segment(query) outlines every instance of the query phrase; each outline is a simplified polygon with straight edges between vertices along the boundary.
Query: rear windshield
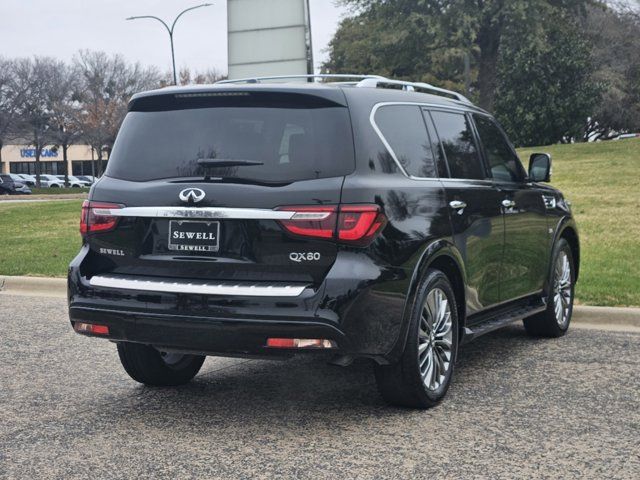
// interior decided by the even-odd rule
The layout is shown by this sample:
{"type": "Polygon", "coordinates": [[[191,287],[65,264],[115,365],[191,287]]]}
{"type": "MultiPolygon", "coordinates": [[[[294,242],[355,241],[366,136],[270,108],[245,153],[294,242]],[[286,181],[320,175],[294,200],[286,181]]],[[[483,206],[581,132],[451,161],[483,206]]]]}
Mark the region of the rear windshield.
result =
{"type": "Polygon", "coordinates": [[[127,114],[117,138],[106,171],[106,175],[124,180],[143,181],[171,178],[197,178],[206,176],[259,181],[266,183],[286,183],[295,181],[346,175],[354,170],[353,142],[348,109],[340,106],[315,106],[311,108],[267,106],[254,107],[245,105],[237,107],[231,106],[181,109],[164,111],[132,111],[127,114]],[[198,163],[200,159],[228,161],[225,167],[213,166],[211,160],[204,165],[198,163]],[[255,163],[251,165],[228,165],[233,160],[255,163]]]}

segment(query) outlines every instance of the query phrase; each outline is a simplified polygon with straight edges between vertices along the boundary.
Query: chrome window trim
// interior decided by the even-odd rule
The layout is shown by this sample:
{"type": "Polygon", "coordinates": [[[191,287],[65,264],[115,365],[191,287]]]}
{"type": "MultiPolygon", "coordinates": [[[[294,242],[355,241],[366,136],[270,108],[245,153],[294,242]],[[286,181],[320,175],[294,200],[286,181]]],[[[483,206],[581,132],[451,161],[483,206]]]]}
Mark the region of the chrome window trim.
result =
{"type": "Polygon", "coordinates": [[[482,184],[479,186],[490,186],[497,187],[493,179],[476,179],[454,178],[442,178],[439,180],[445,183],[457,183],[462,182],[467,183],[477,183],[482,184]]]}
{"type": "Polygon", "coordinates": [[[127,207],[120,209],[97,208],[93,210],[94,214],[102,216],[154,218],[178,218],[201,219],[240,219],[263,220],[322,220],[327,218],[332,212],[301,212],[282,210],[214,207],[158,207],[127,207]]]}
{"type": "Polygon", "coordinates": [[[90,286],[99,287],[162,293],[177,293],[207,295],[235,296],[270,297],[299,297],[307,287],[303,285],[259,285],[248,283],[209,283],[187,282],[168,282],[148,280],[141,280],[112,276],[93,276],[89,281],[90,286]]]}
{"type": "Polygon", "coordinates": [[[446,180],[446,179],[435,177],[421,177],[410,175],[402,165],[393,149],[386,139],[375,120],[375,115],[380,108],[387,106],[411,106],[437,108],[447,109],[462,112],[468,112],[471,110],[454,106],[417,102],[381,102],[376,104],[375,104],[371,111],[369,120],[372,127],[397,165],[400,170],[407,178],[418,181],[446,180]]]}

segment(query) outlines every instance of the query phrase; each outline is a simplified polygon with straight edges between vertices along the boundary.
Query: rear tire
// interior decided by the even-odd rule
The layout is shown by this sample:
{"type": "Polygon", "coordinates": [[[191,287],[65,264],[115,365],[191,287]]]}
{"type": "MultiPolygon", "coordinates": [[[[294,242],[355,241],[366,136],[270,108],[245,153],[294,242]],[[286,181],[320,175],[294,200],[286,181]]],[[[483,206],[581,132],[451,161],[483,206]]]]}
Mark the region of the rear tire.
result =
{"type": "Polygon", "coordinates": [[[567,240],[561,238],[555,246],[553,256],[553,266],[549,286],[549,298],[547,307],[545,311],[528,318],[523,321],[525,329],[529,335],[537,337],[557,338],[565,335],[568,330],[572,316],[575,287],[575,273],[573,255],[567,240]]]}
{"type": "Polygon", "coordinates": [[[198,373],[206,357],[204,356],[180,354],[169,354],[161,352],[153,347],[147,345],[124,342],[119,342],[117,346],[120,360],[124,368],[131,378],[140,383],[150,386],[174,386],[186,384],[198,373]]]}
{"type": "Polygon", "coordinates": [[[379,391],[386,402],[392,405],[423,409],[434,407],[445,397],[451,381],[458,347],[458,317],[456,301],[452,286],[445,274],[438,270],[430,269],[418,288],[417,299],[411,316],[407,341],[399,362],[389,365],[375,365],[375,375],[379,391]]]}

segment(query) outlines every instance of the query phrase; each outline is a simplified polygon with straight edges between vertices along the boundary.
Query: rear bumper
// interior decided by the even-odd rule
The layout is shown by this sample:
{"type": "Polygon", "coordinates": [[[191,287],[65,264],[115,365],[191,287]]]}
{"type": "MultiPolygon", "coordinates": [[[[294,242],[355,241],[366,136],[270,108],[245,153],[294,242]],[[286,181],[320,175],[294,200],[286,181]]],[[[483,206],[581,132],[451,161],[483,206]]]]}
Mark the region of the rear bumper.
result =
{"type": "Polygon", "coordinates": [[[79,321],[107,325],[110,333],[107,339],[148,344],[167,350],[175,350],[209,355],[256,356],[277,355],[282,356],[292,352],[286,350],[266,348],[267,338],[321,338],[335,341],[339,348],[336,352],[350,350],[348,340],[340,330],[326,323],[293,321],[268,321],[253,319],[236,319],[135,312],[86,307],[70,307],[70,318],[72,323],[79,321]]]}
{"type": "Polygon", "coordinates": [[[82,263],[86,253],[83,249],[70,266],[68,279],[69,313],[72,324],[78,322],[108,325],[110,340],[149,344],[169,350],[224,356],[251,356],[288,355],[297,351],[266,348],[268,338],[326,339],[334,341],[338,348],[322,350],[357,357],[370,357],[382,362],[392,360],[390,355],[400,335],[405,299],[404,295],[396,293],[408,279],[403,269],[374,268],[374,263],[365,253],[343,252],[321,286],[315,288],[307,287],[297,296],[271,296],[211,295],[200,293],[122,289],[107,284],[97,285],[82,274],[82,263]]]}

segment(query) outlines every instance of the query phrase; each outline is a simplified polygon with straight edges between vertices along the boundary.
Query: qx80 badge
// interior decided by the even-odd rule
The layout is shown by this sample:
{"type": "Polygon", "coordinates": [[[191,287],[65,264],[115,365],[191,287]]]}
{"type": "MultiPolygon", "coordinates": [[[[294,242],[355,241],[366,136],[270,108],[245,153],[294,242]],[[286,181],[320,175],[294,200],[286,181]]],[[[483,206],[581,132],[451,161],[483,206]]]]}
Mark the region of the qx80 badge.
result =
{"type": "Polygon", "coordinates": [[[303,252],[305,253],[292,252],[289,256],[290,260],[297,263],[309,262],[320,261],[322,255],[318,252],[303,252]]]}
{"type": "Polygon", "coordinates": [[[182,190],[179,195],[179,199],[184,202],[189,203],[199,203],[204,199],[206,195],[204,191],[198,188],[187,188],[189,189],[182,190]]]}

